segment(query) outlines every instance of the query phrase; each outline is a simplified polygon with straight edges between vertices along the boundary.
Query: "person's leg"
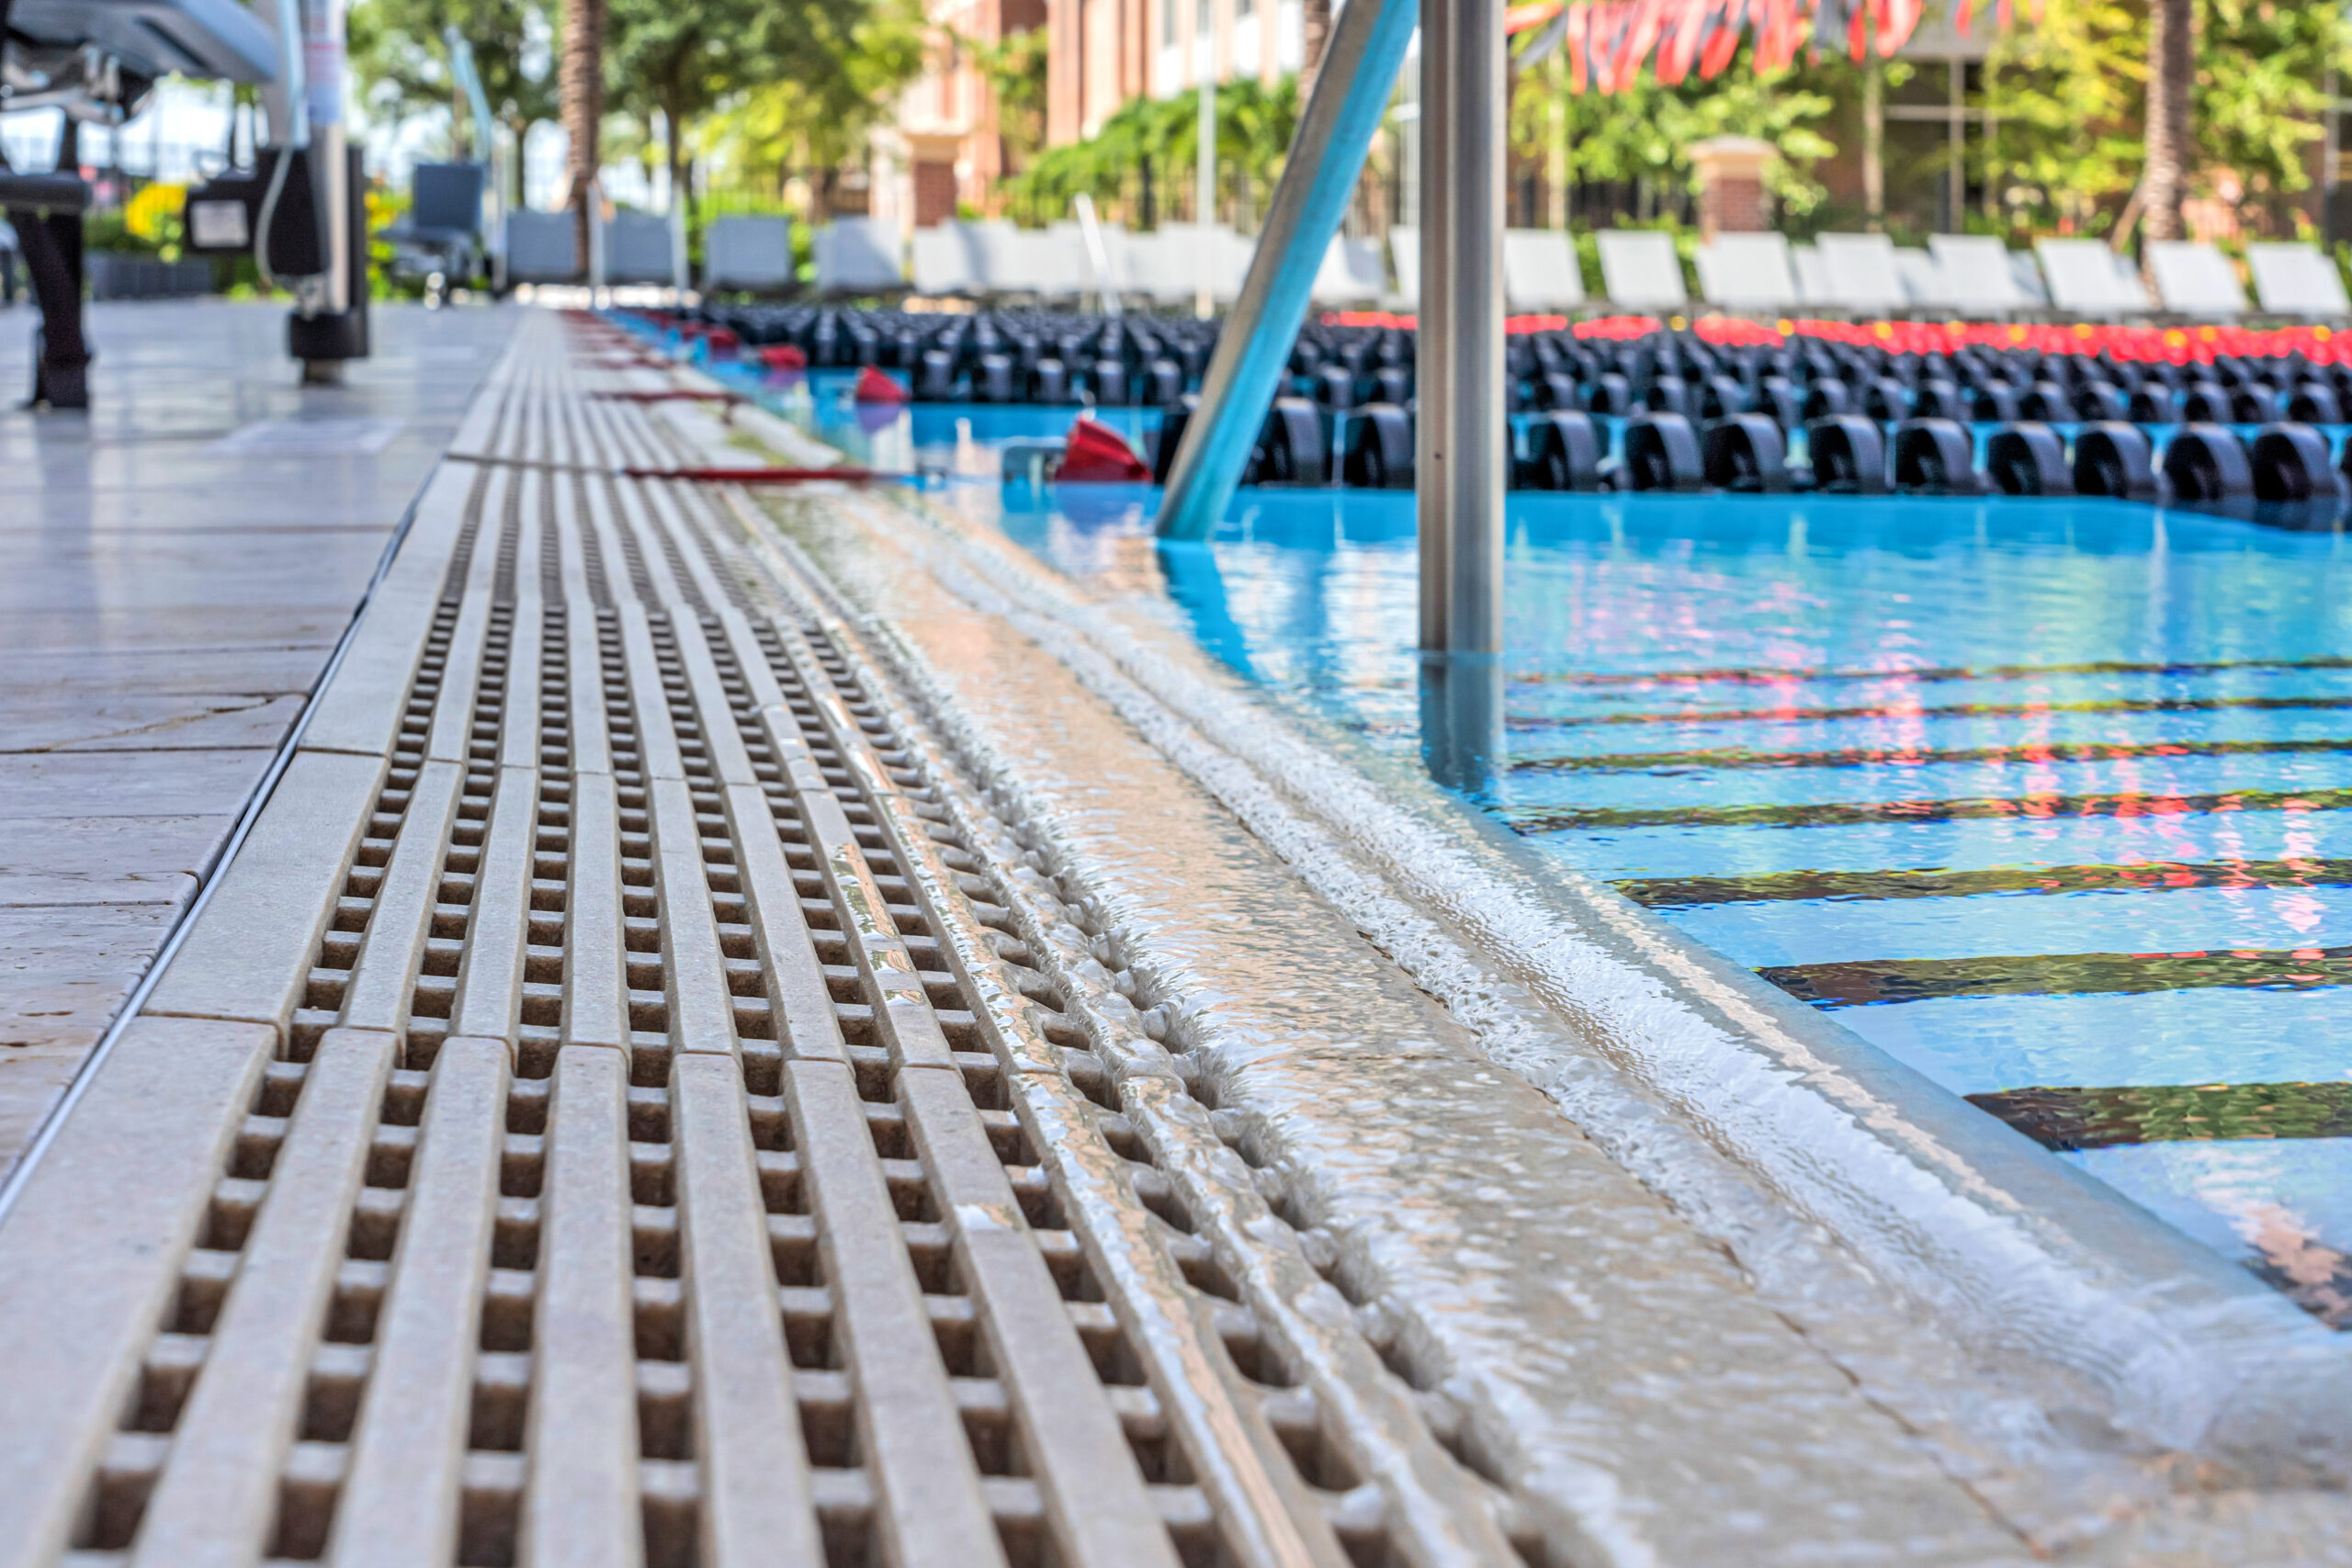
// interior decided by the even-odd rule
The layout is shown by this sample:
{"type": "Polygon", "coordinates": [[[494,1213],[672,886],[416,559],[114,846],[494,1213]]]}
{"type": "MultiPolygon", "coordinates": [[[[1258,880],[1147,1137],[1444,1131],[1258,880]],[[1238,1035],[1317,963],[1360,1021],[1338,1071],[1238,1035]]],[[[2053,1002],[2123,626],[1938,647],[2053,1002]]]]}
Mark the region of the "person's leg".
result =
{"type": "Polygon", "coordinates": [[[89,357],[83,328],[81,290],[83,230],[79,214],[41,214],[17,208],[9,212],[30,277],[31,291],[42,313],[41,352],[37,366],[33,401],[63,410],[87,407],[86,367],[89,357]]]}

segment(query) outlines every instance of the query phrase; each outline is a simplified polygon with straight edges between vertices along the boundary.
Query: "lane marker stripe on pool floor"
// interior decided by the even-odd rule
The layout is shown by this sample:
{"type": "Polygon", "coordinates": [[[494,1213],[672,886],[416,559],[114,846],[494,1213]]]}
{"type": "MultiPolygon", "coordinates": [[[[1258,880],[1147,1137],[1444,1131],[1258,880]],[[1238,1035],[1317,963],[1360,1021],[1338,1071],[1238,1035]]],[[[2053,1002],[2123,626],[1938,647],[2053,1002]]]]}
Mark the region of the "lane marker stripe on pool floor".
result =
{"type": "Polygon", "coordinates": [[[2098,953],[1946,959],[1892,959],[1764,967],[1756,972],[1799,999],[1825,1010],[1966,997],[2142,994],[2195,988],[2305,990],[2352,984],[2352,946],[2286,950],[2200,952],[2158,954],[2098,953]]]}
{"type": "Polygon", "coordinates": [[[1671,826],[1786,828],[2009,818],[2030,820],[2109,817],[2122,818],[2272,810],[2334,811],[2352,805],[2352,788],[2182,794],[2118,793],[1725,807],[1640,808],[1555,807],[1507,809],[1503,818],[1518,834],[1532,836],[1566,830],[1671,826]]]}
{"type": "Polygon", "coordinates": [[[1617,890],[1645,908],[1664,908],[1758,902],[1897,900],[2008,895],[2128,892],[2152,893],[2215,888],[2236,889],[2302,888],[2352,885],[2352,859],[2195,862],[2164,862],[2055,866],[2007,866],[1959,871],[1930,869],[1869,871],[1803,870],[1743,876],[1626,879],[1611,883],[1617,890]]]}
{"type": "Polygon", "coordinates": [[[2257,1139],[2298,1140],[2352,1137],[2352,1081],[2086,1088],[2036,1087],[1967,1095],[1969,1100],[2052,1150],[2075,1151],[2156,1143],[2257,1139]]]}
{"type": "Polygon", "coordinates": [[[1561,773],[1653,773],[1662,770],[1840,769],[1982,763],[2007,764],[2078,763],[2152,758],[2333,753],[2352,750],[2352,738],[2194,740],[2167,739],[2141,742],[2049,742],[1942,750],[1878,747],[1804,752],[1764,751],[1737,748],[1704,750],[1614,753],[1591,756],[1559,756],[1514,760],[1508,769],[1513,776],[1561,773]]]}

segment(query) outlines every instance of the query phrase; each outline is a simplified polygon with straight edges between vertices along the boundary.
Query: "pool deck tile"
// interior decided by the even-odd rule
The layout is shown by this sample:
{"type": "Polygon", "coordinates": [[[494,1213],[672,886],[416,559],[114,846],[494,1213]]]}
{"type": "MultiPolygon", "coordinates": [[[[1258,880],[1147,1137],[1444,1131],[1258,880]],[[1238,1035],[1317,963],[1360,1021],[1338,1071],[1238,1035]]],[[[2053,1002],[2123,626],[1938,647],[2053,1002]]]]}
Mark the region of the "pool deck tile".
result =
{"type": "MultiPolygon", "coordinates": [[[[228,837],[345,626],[394,529],[452,436],[512,327],[514,311],[378,309],[375,354],[339,389],[300,389],[285,353],[282,309],[208,301],[92,306],[93,411],[85,415],[0,412],[0,619],[12,654],[0,671],[0,1174],[9,1168],[149,964],[228,837]],[[325,447],[260,454],[220,443],[264,421],[387,421],[325,447]]],[[[32,311],[0,308],[0,383],[28,366],[32,311]]]]}

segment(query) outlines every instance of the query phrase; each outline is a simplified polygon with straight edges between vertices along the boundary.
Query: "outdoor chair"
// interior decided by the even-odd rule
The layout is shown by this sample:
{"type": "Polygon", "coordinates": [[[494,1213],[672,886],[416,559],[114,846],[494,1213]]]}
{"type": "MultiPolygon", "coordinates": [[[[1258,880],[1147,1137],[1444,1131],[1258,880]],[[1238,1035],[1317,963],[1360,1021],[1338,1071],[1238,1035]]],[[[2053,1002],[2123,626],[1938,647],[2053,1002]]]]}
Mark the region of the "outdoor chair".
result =
{"type": "Polygon", "coordinates": [[[1215,303],[1229,304],[1238,299],[1255,250],[1255,240],[1240,236],[1223,223],[1210,226],[1204,244],[1203,229],[1193,224],[1166,224],[1159,231],[1160,265],[1167,293],[1154,295],[1162,303],[1180,305],[1194,299],[1204,265],[1210,268],[1210,293],[1215,303]]]}
{"type": "Polygon", "coordinates": [[[966,225],[950,220],[934,227],[916,229],[911,241],[912,282],[916,293],[926,296],[967,295],[978,291],[980,280],[972,235],[966,225]]]}
{"type": "Polygon", "coordinates": [[[1165,228],[1130,236],[1125,245],[1125,270],[1127,289],[1157,305],[1175,305],[1191,297],[1193,276],[1187,266],[1182,240],[1170,230],[1165,228]]]}
{"type": "Polygon", "coordinates": [[[1098,231],[1103,253],[1100,267],[1085,238],[1083,225],[1073,225],[1078,245],[1078,293],[1094,297],[1099,310],[1112,298],[1122,299],[1143,290],[1137,277],[1136,237],[1120,224],[1098,223],[1098,231]]]}
{"type": "Polygon", "coordinates": [[[1080,295],[1096,291],[1098,280],[1081,225],[1073,219],[1053,222],[1042,230],[1024,231],[1034,268],[1041,283],[1040,296],[1072,299],[1080,295]]]}
{"type": "Polygon", "coordinates": [[[2094,240],[2043,238],[2034,246],[2048,283],[2050,303],[2062,312],[2077,315],[2117,316],[2147,313],[2153,306],[2135,274],[2102,242],[2094,240]]]}
{"type": "Polygon", "coordinates": [[[1826,297],[1822,302],[1859,316],[1883,316],[1899,310],[1908,303],[1892,239],[1883,234],[1860,233],[1824,233],[1816,243],[1826,275],[1826,297]]]}
{"type": "Polygon", "coordinates": [[[872,294],[906,288],[906,265],[900,265],[899,227],[878,219],[849,216],[828,222],[808,242],[816,262],[816,288],[843,294],[872,294]]]}
{"type": "Polygon", "coordinates": [[[967,230],[973,264],[973,284],[978,293],[994,296],[1035,292],[1031,272],[1031,259],[1018,226],[1005,220],[992,220],[970,225],[967,230]]]}
{"type": "Polygon", "coordinates": [[[2248,301],[2231,262],[2208,242],[2151,242],[2148,247],[2148,264],[2165,309],[2175,313],[2212,318],[2235,318],[2245,314],[2248,301]]]}
{"type": "Polygon", "coordinates": [[[1894,251],[1897,276],[1903,290],[1905,307],[1915,311],[1939,313],[1952,312],[1957,307],[1945,270],[1929,250],[1902,246],[1894,251]]]}
{"type": "Polygon", "coordinates": [[[478,163],[420,163],[413,167],[410,212],[382,233],[393,244],[393,272],[401,277],[441,278],[441,287],[472,280],[481,268],[481,208],[488,170],[478,163]]]}
{"type": "Polygon", "coordinates": [[[1396,294],[1400,302],[1409,306],[1417,303],[1419,296],[1420,261],[1420,234],[1418,227],[1399,225],[1391,229],[1389,236],[1391,260],[1396,281],[1396,294]]]}
{"type": "Polygon", "coordinates": [[[2014,264],[2022,260],[2029,268],[2033,265],[2030,254],[2009,252],[1999,239],[1990,236],[1938,234],[1929,237],[1929,251],[1940,275],[1945,293],[1941,303],[1962,316],[2006,315],[2031,307],[2034,298],[2020,284],[2014,264]]]}
{"type": "Polygon", "coordinates": [[[1082,246],[1073,225],[1066,236],[1050,231],[1026,230],[1004,220],[989,220],[969,229],[976,265],[976,283],[980,293],[1001,296],[1028,296],[1042,300],[1067,297],[1077,293],[1082,246]]]}
{"type": "Polygon", "coordinates": [[[1503,260],[1507,303],[1513,311],[1564,313],[1582,307],[1587,302],[1582,276],[1571,235],[1558,231],[1513,229],[1504,231],[1503,260]]]}
{"type": "Polygon", "coordinates": [[[2051,295],[2036,254],[2030,250],[2009,252],[2008,262],[2012,280],[2032,309],[2046,309],[2051,304],[2051,295]]]}
{"type": "Polygon", "coordinates": [[[604,226],[604,272],[606,284],[664,286],[677,281],[673,238],[670,220],[660,214],[623,210],[616,212],[604,226]]]}
{"type": "Polygon", "coordinates": [[[1376,242],[1334,235],[1327,247],[1324,258],[1311,287],[1311,299],[1315,304],[1337,307],[1374,305],[1385,291],[1385,281],[1376,242]]]}
{"type": "MultiPolygon", "coordinates": [[[[789,288],[796,279],[792,255],[790,221],[783,217],[737,214],[715,218],[705,231],[703,288],[707,291],[728,289],[771,291],[789,288]]],[[[827,231],[820,231],[816,242],[820,288],[823,284],[827,231]]]]}
{"type": "Polygon", "coordinates": [[[2352,315],[2343,281],[2333,261],[2309,243],[2255,243],[2248,247],[2248,262],[2262,310],[2268,314],[2340,320],[2352,315]]]}
{"type": "Polygon", "coordinates": [[[1602,231],[1597,237],[1607,299],[1618,308],[1632,310],[1687,308],[1689,301],[1681,264],[1672,236],[1660,231],[1602,231]]]}
{"type": "Polygon", "coordinates": [[[1832,290],[1826,265],[1817,245],[1791,246],[1788,253],[1789,266],[1794,286],[1794,302],[1817,309],[1834,308],[1832,290]]]}
{"type": "Polygon", "coordinates": [[[1786,237],[1776,233],[1721,233],[1712,244],[1700,246],[1697,257],[1702,295],[1711,305],[1735,312],[1754,313],[1784,311],[1799,303],[1800,298],[1786,237]]]}
{"type": "Polygon", "coordinates": [[[506,269],[509,283],[571,283],[582,280],[585,270],[578,252],[574,214],[569,211],[549,212],[525,209],[509,212],[506,222],[506,269]]]}

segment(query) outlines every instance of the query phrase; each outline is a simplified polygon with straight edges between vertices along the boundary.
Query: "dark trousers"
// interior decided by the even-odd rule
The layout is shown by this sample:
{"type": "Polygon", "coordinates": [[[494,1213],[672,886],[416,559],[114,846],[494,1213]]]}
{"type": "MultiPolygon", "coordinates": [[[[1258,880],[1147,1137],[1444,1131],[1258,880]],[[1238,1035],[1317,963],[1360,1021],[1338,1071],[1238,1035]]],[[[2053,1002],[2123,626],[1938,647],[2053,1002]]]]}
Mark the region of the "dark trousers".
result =
{"type": "Polygon", "coordinates": [[[58,408],[86,408],[86,370],[89,357],[82,317],[83,225],[78,213],[43,213],[28,209],[8,209],[7,218],[17,235],[34,298],[42,312],[42,328],[33,400],[58,408]]]}

